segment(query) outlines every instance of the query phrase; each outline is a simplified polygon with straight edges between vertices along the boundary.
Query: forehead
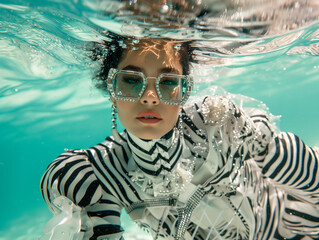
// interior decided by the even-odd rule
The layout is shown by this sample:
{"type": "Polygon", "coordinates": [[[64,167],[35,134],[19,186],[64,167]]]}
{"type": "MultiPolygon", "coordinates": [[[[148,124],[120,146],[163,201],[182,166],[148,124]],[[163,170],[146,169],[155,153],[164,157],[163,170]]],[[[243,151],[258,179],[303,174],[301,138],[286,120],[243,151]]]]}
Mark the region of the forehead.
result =
{"type": "Polygon", "coordinates": [[[175,42],[171,42],[162,40],[144,40],[134,44],[127,44],[127,47],[124,51],[120,62],[118,68],[122,69],[129,65],[132,65],[140,68],[146,71],[148,70],[161,69],[167,68],[176,69],[178,73],[182,73],[182,68],[179,50],[179,44],[175,42]]]}
{"type": "Polygon", "coordinates": [[[129,50],[139,50],[143,52],[152,52],[156,54],[157,53],[161,51],[165,51],[167,55],[168,54],[173,54],[173,52],[177,52],[178,50],[178,46],[182,45],[181,44],[180,42],[167,40],[163,39],[143,39],[136,41],[137,40],[128,39],[130,40],[126,40],[126,49],[129,50]]]}

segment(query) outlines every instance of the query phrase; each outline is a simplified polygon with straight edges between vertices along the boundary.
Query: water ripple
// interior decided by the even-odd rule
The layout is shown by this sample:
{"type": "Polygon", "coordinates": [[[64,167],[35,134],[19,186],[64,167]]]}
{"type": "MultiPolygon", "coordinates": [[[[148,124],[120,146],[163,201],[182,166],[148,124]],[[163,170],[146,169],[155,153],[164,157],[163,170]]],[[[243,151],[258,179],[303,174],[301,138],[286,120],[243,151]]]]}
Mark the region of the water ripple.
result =
{"type": "MultiPolygon", "coordinates": [[[[86,92],[91,85],[92,74],[99,63],[93,63],[89,56],[92,50],[92,42],[109,41],[106,31],[137,37],[148,37],[179,38],[192,41],[191,46],[197,63],[206,65],[208,74],[204,75],[203,65],[199,69],[203,73],[197,74],[196,82],[213,82],[212,80],[228,74],[240,74],[243,70],[239,68],[273,61],[284,55],[305,55],[314,56],[318,55],[319,28],[318,17],[318,4],[312,1],[295,3],[283,4],[288,1],[245,1],[248,5],[243,5],[241,0],[236,5],[233,1],[203,0],[201,5],[198,1],[176,1],[176,5],[168,5],[157,12],[159,5],[151,6],[148,1],[136,0],[137,5],[128,5],[127,1],[76,0],[60,1],[33,1],[32,3],[12,0],[7,4],[0,4],[0,69],[1,73],[0,90],[2,109],[8,113],[13,109],[21,109],[21,116],[28,117],[22,107],[28,106],[31,112],[42,106],[42,110],[47,107],[55,111],[89,107],[95,104],[101,106],[103,97],[91,97],[86,92]],[[291,24],[292,19],[296,19],[296,25],[291,24]],[[233,71],[228,70],[235,67],[233,71]]],[[[225,87],[237,83],[235,78],[231,77],[227,80],[222,78],[225,87]]],[[[39,119],[44,116],[38,113],[33,113],[39,119]]],[[[8,120],[16,121],[12,116],[8,120]]]]}

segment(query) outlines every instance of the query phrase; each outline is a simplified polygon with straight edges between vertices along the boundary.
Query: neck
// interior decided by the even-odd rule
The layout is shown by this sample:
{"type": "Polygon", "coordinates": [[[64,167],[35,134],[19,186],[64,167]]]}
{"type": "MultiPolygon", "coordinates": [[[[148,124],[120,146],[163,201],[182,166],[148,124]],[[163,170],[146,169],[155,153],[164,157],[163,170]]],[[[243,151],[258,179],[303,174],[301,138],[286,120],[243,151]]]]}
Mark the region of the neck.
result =
{"type": "Polygon", "coordinates": [[[160,138],[156,139],[148,140],[139,138],[128,132],[127,136],[128,144],[132,152],[133,158],[138,168],[139,168],[148,175],[157,176],[161,174],[165,174],[173,169],[181,156],[183,148],[183,144],[180,137],[177,129],[172,129],[172,130],[160,138]]]}
{"type": "Polygon", "coordinates": [[[154,196],[168,196],[175,197],[185,190],[185,186],[191,181],[193,175],[194,163],[193,159],[189,159],[190,153],[185,146],[183,136],[182,138],[176,127],[159,139],[147,140],[139,138],[128,132],[127,137],[127,142],[132,153],[132,157],[129,161],[129,175],[132,181],[140,187],[142,191],[154,196]]]}

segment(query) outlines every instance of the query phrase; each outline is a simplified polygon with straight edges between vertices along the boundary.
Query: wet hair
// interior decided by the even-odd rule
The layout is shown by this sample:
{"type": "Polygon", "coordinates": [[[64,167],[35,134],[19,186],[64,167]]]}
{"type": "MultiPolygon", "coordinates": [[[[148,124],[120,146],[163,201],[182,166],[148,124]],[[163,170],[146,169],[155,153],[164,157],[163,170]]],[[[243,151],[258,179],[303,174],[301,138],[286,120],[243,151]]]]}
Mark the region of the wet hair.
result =
{"type": "MultiPolygon", "coordinates": [[[[98,70],[96,72],[93,80],[96,87],[104,91],[108,90],[107,89],[107,78],[110,68],[117,68],[122,58],[123,54],[125,50],[123,47],[123,42],[127,40],[125,38],[117,36],[116,37],[112,36],[112,41],[105,41],[101,43],[96,43],[92,52],[92,59],[99,62],[98,70]]],[[[190,72],[190,64],[192,61],[192,52],[190,46],[190,42],[182,42],[178,51],[183,72],[184,75],[188,75],[190,72]]]]}

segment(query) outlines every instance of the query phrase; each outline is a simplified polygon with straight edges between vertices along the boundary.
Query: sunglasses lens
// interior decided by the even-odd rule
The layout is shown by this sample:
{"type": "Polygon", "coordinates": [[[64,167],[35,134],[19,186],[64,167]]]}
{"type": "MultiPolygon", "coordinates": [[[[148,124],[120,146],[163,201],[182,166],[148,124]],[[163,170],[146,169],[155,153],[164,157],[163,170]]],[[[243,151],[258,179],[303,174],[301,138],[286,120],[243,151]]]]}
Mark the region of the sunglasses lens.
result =
{"type": "Polygon", "coordinates": [[[114,87],[115,95],[119,97],[137,98],[140,97],[141,92],[143,88],[143,79],[140,75],[132,73],[118,72],[120,73],[117,73],[114,79],[114,84],[113,82],[114,87]]]}
{"type": "Polygon", "coordinates": [[[181,101],[187,90],[187,82],[185,78],[178,76],[162,76],[159,81],[159,90],[161,95],[161,99],[165,101],[176,102],[176,103],[181,101]]]}
{"type": "MultiPolygon", "coordinates": [[[[154,84],[154,81],[149,82],[142,72],[138,72],[122,70],[118,71],[119,70],[112,69],[111,75],[109,76],[108,80],[110,84],[112,83],[110,90],[112,95],[118,100],[129,101],[135,101],[141,97],[145,89],[150,84],[154,84]]],[[[156,90],[159,98],[166,104],[182,105],[186,101],[189,94],[189,88],[188,84],[189,80],[187,76],[182,75],[170,74],[163,73],[157,78],[156,83],[156,90]]],[[[152,77],[147,78],[148,79],[152,77]]]]}

